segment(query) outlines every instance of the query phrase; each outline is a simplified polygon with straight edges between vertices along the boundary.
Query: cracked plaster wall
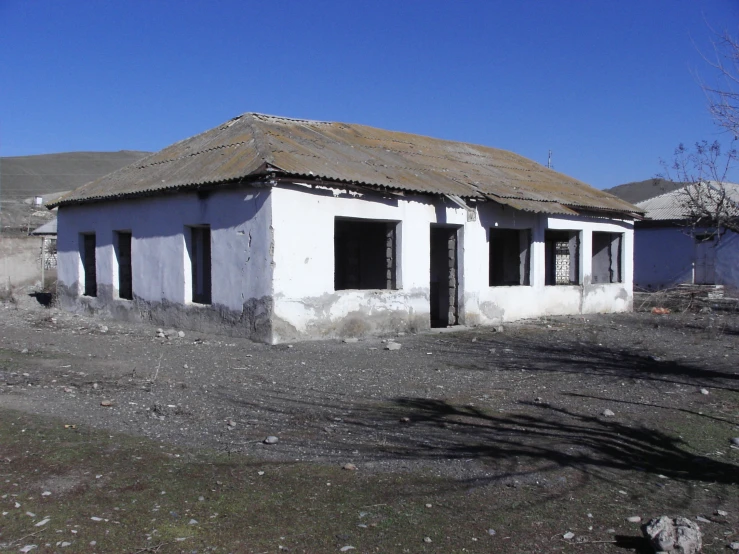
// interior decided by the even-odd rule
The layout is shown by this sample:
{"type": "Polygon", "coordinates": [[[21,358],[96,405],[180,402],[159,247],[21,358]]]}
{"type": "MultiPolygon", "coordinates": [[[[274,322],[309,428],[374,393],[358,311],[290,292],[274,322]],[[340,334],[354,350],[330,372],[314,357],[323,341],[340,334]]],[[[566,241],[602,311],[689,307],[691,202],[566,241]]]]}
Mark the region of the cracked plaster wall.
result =
{"type": "Polygon", "coordinates": [[[267,342],[271,340],[271,314],[272,310],[270,204],[269,189],[245,189],[238,190],[218,190],[200,197],[195,193],[63,207],[59,209],[58,262],[58,294],[62,307],[72,311],[82,311],[125,320],[144,320],[185,329],[206,330],[250,337],[267,342]],[[212,302],[209,306],[192,303],[191,267],[187,245],[190,225],[210,225],[212,241],[211,259],[212,302]],[[118,298],[118,268],[115,250],[115,231],[126,230],[132,233],[132,251],[133,301],[118,298]],[[80,250],[81,233],[96,234],[96,266],[98,293],[96,297],[83,296],[83,271],[80,250]]]}
{"type": "Polygon", "coordinates": [[[487,203],[478,208],[479,224],[468,223],[465,229],[465,241],[464,262],[465,266],[464,323],[471,325],[493,325],[525,318],[546,315],[566,315],[584,313],[605,313],[631,310],[633,303],[633,223],[602,218],[553,216],[518,211],[487,203]],[[490,287],[488,279],[489,250],[488,237],[490,228],[531,229],[533,242],[530,252],[531,286],[490,287]],[[580,285],[560,286],[545,286],[545,270],[544,233],[547,229],[580,231],[580,285]],[[590,285],[592,242],[592,235],[594,231],[623,233],[622,269],[623,283],[590,285]]]}

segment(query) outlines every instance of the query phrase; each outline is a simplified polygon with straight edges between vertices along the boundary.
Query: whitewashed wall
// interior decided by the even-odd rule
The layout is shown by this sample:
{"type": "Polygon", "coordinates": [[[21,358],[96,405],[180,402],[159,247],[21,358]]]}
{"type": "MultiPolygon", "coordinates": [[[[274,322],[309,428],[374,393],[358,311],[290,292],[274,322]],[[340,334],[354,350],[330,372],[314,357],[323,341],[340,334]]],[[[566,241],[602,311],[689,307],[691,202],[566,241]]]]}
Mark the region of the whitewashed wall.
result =
{"type": "Polygon", "coordinates": [[[466,211],[447,201],[425,197],[384,198],[373,195],[358,196],[329,189],[316,190],[306,186],[280,186],[273,190],[274,266],[274,299],[275,321],[272,338],[276,342],[305,338],[348,336],[425,328],[429,325],[430,224],[458,225],[461,229],[459,250],[460,324],[487,325],[541,315],[625,311],[632,308],[633,256],[633,223],[599,218],[558,218],[521,212],[486,203],[479,210],[477,220],[468,222],[466,211]],[[398,254],[398,290],[334,290],[334,222],[336,217],[360,218],[399,221],[398,254]],[[496,226],[504,228],[532,229],[531,286],[489,287],[489,260],[488,229],[496,226]],[[544,286],[544,232],[547,228],[581,231],[581,286],[544,286]],[[623,233],[623,283],[590,285],[591,235],[593,231],[623,233]]]}
{"type": "MultiPolygon", "coordinates": [[[[637,228],[635,235],[635,275],[634,282],[635,286],[646,289],[657,290],[693,282],[693,267],[696,252],[694,239],[685,227],[657,227],[637,228]]],[[[739,236],[734,233],[727,233],[721,239],[716,247],[715,271],[716,283],[739,290],[739,236]]]]}
{"type": "Polygon", "coordinates": [[[479,222],[467,224],[465,228],[464,261],[465,269],[464,292],[464,323],[488,325],[530,317],[565,314],[614,312],[631,310],[633,302],[632,288],[633,272],[633,223],[601,218],[551,216],[522,212],[490,204],[483,204],[479,209],[479,222]],[[495,228],[532,229],[532,246],[530,256],[531,286],[488,286],[489,257],[488,230],[495,228]],[[566,286],[545,286],[545,252],[544,235],[546,229],[580,231],[580,285],[566,286]],[[622,256],[622,283],[591,285],[592,232],[623,233],[622,256]]]}
{"type": "Polygon", "coordinates": [[[92,311],[124,318],[149,318],[162,324],[194,329],[223,328],[233,333],[268,340],[271,311],[271,247],[269,190],[264,189],[217,190],[202,198],[194,193],[64,207],[59,208],[58,263],[59,298],[67,309],[92,311]],[[190,262],[186,243],[191,225],[211,225],[212,305],[192,304],[190,262]],[[133,301],[118,299],[118,269],[114,250],[115,232],[123,230],[132,232],[133,301]],[[81,233],[96,233],[97,298],[83,296],[83,271],[80,250],[81,233]]]}
{"type": "Polygon", "coordinates": [[[264,189],[219,190],[201,198],[194,193],[65,207],[59,209],[59,297],[64,307],[122,318],[152,320],[164,325],[237,334],[272,343],[315,338],[357,336],[424,329],[430,325],[430,225],[437,224],[458,227],[460,324],[489,325],[538,315],[623,311],[632,308],[633,242],[632,223],[598,218],[566,218],[525,213],[484,202],[471,219],[466,210],[441,197],[386,197],[373,193],[362,195],[331,189],[293,184],[264,189]],[[400,221],[396,240],[397,290],[334,290],[334,226],[336,217],[400,221]],[[531,286],[489,287],[489,228],[532,229],[531,286]],[[581,231],[581,286],[544,286],[544,231],[549,228],[581,231]],[[192,303],[188,248],[188,226],[206,224],[211,226],[212,262],[212,304],[207,306],[192,303]],[[591,232],[595,231],[623,232],[623,284],[590,285],[591,232]],[[118,299],[114,233],[121,230],[132,231],[133,301],[118,299]],[[81,233],[96,233],[98,296],[93,299],[82,295],[81,233]]]}

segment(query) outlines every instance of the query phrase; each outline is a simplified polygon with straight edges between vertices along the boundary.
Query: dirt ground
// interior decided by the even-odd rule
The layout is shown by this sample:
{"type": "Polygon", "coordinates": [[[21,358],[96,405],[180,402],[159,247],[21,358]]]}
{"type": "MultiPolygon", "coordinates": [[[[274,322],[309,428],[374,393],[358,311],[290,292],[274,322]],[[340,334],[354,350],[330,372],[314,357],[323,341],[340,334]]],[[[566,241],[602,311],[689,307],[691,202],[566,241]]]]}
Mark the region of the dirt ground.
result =
{"type": "Polygon", "coordinates": [[[146,437],[182,447],[205,447],[267,461],[295,461],[337,465],[352,463],[363,473],[420,473],[470,487],[494,484],[507,493],[523,486],[539,488],[544,496],[580,489],[596,481],[609,484],[615,504],[634,471],[655,481],[654,495],[669,495],[659,480],[687,481],[712,493],[672,504],[709,517],[717,507],[731,512],[724,522],[723,537],[737,536],[739,515],[739,451],[729,441],[739,435],[739,313],[734,309],[705,308],[659,316],[646,311],[625,314],[544,318],[506,325],[502,332],[486,328],[435,331],[422,334],[365,339],[357,342],[323,341],[267,346],[242,339],[165,329],[169,337],[158,337],[155,326],[125,324],[68,314],[24,297],[0,305],[0,407],[60,418],[71,423],[146,437]],[[399,350],[386,350],[388,338],[403,345],[399,350]],[[278,444],[263,444],[269,435],[278,437],[278,444]]]}

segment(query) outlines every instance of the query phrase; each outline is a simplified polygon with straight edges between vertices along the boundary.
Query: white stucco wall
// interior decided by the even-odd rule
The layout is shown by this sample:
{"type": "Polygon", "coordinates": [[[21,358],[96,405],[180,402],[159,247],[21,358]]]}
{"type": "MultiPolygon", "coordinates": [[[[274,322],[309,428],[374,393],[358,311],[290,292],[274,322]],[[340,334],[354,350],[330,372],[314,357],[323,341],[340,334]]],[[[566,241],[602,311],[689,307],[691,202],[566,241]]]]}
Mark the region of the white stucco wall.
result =
{"type": "Polygon", "coordinates": [[[312,338],[356,336],[423,329],[430,325],[430,274],[431,226],[455,227],[458,240],[459,324],[488,325],[541,315],[620,311],[632,308],[633,240],[632,223],[592,217],[556,217],[522,212],[490,203],[481,203],[471,213],[443,197],[362,195],[324,187],[282,184],[272,188],[221,189],[201,197],[193,193],[64,207],[59,210],[59,297],[66,309],[100,312],[114,317],[140,318],[191,329],[212,329],[274,343],[312,338]],[[334,290],[335,267],[334,238],[336,217],[398,222],[396,241],[397,290],[334,290]],[[531,229],[531,286],[489,287],[489,230],[493,228],[531,229]],[[578,231],[580,236],[580,286],[544,286],[544,236],[547,229],[578,231]],[[212,304],[194,304],[191,297],[191,269],[188,252],[189,226],[210,225],[212,252],[212,304]],[[595,231],[622,233],[622,283],[595,285],[590,284],[591,235],[595,231]],[[132,232],[133,301],[118,299],[115,230],[132,232]],[[81,233],[96,233],[97,298],[84,297],[82,285],[81,233]]]}
{"type": "MultiPolygon", "coordinates": [[[[696,251],[695,241],[688,228],[675,226],[637,228],[635,235],[635,276],[634,280],[635,286],[645,289],[656,290],[673,287],[679,284],[693,283],[694,264],[696,251]]],[[[716,247],[715,258],[715,284],[721,284],[739,290],[739,235],[729,232],[722,236],[716,247]]]]}
{"type": "Polygon", "coordinates": [[[633,223],[602,218],[554,217],[517,211],[488,203],[482,204],[474,221],[468,221],[466,210],[440,198],[358,196],[330,189],[316,190],[306,186],[280,186],[273,190],[274,266],[274,307],[277,324],[273,336],[275,341],[315,337],[351,336],[384,331],[423,328],[429,325],[430,227],[433,223],[460,226],[459,239],[460,323],[471,325],[492,324],[541,315],[622,311],[631,309],[633,274],[633,223]],[[334,222],[337,217],[399,221],[401,226],[398,241],[398,290],[334,290],[334,222]],[[531,286],[489,287],[488,229],[495,228],[532,229],[531,286]],[[579,231],[581,238],[580,286],[544,286],[544,233],[547,228],[579,231]],[[590,285],[591,235],[593,231],[622,233],[622,283],[590,285]]]}
{"type": "Polygon", "coordinates": [[[517,211],[488,203],[480,206],[478,222],[468,223],[465,228],[465,276],[464,305],[467,323],[488,325],[530,317],[584,313],[604,313],[630,310],[633,302],[632,286],[633,280],[633,224],[628,221],[620,221],[603,218],[573,217],[557,217],[517,211]],[[487,232],[492,228],[532,229],[530,286],[488,286],[489,249],[487,232]],[[544,238],[546,229],[576,231],[580,232],[580,260],[579,269],[581,285],[563,286],[545,286],[545,250],[544,238]],[[590,283],[592,242],[592,232],[623,233],[622,254],[622,283],[594,285],[590,283]]]}
{"type": "Polygon", "coordinates": [[[236,334],[253,335],[255,315],[261,317],[271,314],[271,263],[270,202],[268,189],[217,190],[200,198],[194,193],[64,207],[59,208],[58,273],[60,299],[68,308],[96,311],[122,317],[147,317],[165,324],[188,328],[205,328],[222,320],[231,323],[236,334]],[[209,225],[211,229],[211,259],[212,303],[207,305],[192,304],[190,260],[186,243],[189,239],[189,225],[209,225]],[[115,232],[123,230],[132,232],[132,271],[134,302],[117,298],[118,269],[114,246],[115,232]],[[81,246],[81,233],[96,233],[97,298],[83,297],[81,246]],[[238,329],[240,324],[252,329],[238,329]]]}

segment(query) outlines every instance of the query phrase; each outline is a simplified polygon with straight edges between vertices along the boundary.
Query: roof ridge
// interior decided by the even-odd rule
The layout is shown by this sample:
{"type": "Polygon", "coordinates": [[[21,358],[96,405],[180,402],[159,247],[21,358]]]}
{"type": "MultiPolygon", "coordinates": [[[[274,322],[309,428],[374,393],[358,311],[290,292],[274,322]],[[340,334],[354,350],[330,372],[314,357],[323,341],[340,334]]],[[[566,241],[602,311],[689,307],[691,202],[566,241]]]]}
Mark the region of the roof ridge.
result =
{"type": "Polygon", "coordinates": [[[269,120],[280,120],[313,124],[327,125],[331,125],[337,123],[328,121],[314,120],[299,118],[293,118],[282,116],[277,116],[269,114],[265,114],[257,112],[248,112],[237,117],[250,116],[256,119],[269,120]]]}

